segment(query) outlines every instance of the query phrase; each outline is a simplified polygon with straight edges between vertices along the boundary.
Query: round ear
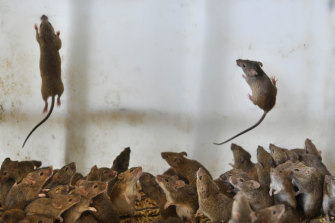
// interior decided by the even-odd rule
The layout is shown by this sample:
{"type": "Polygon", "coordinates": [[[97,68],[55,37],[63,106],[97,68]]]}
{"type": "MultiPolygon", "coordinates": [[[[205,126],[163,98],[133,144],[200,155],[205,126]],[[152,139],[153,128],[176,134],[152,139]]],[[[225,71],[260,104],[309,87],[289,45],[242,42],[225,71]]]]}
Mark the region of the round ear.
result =
{"type": "Polygon", "coordinates": [[[76,186],[78,186],[84,182],[84,181],[85,180],[81,179],[77,181],[75,185],[76,186]]]}
{"type": "Polygon", "coordinates": [[[95,170],[99,170],[98,169],[97,165],[94,165],[91,169],[91,171],[95,170]]]}
{"type": "Polygon", "coordinates": [[[62,205],[60,201],[55,199],[52,199],[52,204],[51,202],[52,207],[56,208],[57,209],[61,209],[62,207],[62,205]]]}
{"type": "Polygon", "coordinates": [[[175,187],[178,188],[183,188],[185,186],[185,182],[181,180],[177,180],[175,184],[175,187]]]}
{"type": "Polygon", "coordinates": [[[187,154],[188,153],[184,152],[179,153],[184,156],[187,156],[187,154]]]}
{"type": "Polygon", "coordinates": [[[182,161],[183,160],[179,157],[175,157],[174,159],[174,163],[177,164],[181,163],[182,161]]]}
{"type": "Polygon", "coordinates": [[[257,189],[261,186],[260,185],[257,181],[253,180],[248,181],[250,182],[250,188],[253,189],[257,189]]]}
{"type": "Polygon", "coordinates": [[[259,169],[263,169],[264,168],[263,164],[258,162],[257,164],[256,164],[259,169]]]}
{"type": "Polygon", "coordinates": [[[262,62],[257,61],[257,63],[261,68],[263,66],[262,62]]]}
{"type": "Polygon", "coordinates": [[[258,74],[258,72],[254,69],[250,69],[250,74],[253,76],[257,76],[258,74]]]}

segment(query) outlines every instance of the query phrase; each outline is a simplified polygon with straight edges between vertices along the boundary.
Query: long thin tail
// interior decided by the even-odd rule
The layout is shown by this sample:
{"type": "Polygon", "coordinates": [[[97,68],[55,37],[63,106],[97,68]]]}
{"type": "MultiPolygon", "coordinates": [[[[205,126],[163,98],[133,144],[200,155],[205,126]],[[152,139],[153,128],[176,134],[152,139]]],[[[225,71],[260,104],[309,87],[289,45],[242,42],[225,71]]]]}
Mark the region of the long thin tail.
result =
{"type": "Polygon", "coordinates": [[[221,145],[226,143],[239,136],[253,129],[259,125],[264,119],[267,113],[268,112],[264,112],[262,116],[258,122],[252,126],[245,130],[232,137],[225,141],[221,143],[213,143],[216,145],[221,145]]]}
{"type": "Polygon", "coordinates": [[[41,125],[48,119],[52,112],[54,107],[55,100],[55,96],[52,96],[52,100],[50,110],[45,118],[36,125],[31,131],[26,138],[22,146],[22,148],[23,148],[26,142],[29,138],[32,133],[41,125]]]}

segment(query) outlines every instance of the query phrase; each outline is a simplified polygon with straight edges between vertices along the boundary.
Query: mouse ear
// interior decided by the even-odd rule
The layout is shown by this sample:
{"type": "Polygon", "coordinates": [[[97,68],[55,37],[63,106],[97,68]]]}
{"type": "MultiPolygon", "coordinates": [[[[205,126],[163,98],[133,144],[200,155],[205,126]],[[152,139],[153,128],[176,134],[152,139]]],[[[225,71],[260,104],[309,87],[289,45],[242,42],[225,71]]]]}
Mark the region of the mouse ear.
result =
{"type": "Polygon", "coordinates": [[[85,189],[85,187],[78,187],[74,189],[75,191],[74,190],[75,194],[76,194],[86,197],[87,197],[89,192],[87,191],[89,190],[85,189]]]}
{"type": "Polygon", "coordinates": [[[60,200],[54,199],[53,198],[51,203],[52,207],[53,207],[57,209],[61,209],[62,208],[62,204],[61,204],[60,200]]]}
{"type": "Polygon", "coordinates": [[[252,189],[257,189],[261,186],[260,185],[258,182],[254,180],[251,180],[249,181],[250,183],[249,187],[252,189]]]}
{"type": "Polygon", "coordinates": [[[258,74],[258,72],[254,69],[250,69],[250,75],[253,76],[257,76],[258,74]]]}
{"type": "Polygon", "coordinates": [[[183,188],[185,186],[185,182],[181,180],[177,180],[175,183],[175,187],[178,188],[183,188]]]}
{"type": "Polygon", "coordinates": [[[263,169],[264,168],[263,164],[258,162],[257,164],[256,164],[259,169],[263,169]]]}
{"type": "Polygon", "coordinates": [[[184,152],[179,153],[184,156],[187,156],[187,154],[188,153],[184,152]]]}
{"type": "Polygon", "coordinates": [[[257,60],[257,64],[261,67],[263,66],[262,62],[258,61],[257,60]]]}

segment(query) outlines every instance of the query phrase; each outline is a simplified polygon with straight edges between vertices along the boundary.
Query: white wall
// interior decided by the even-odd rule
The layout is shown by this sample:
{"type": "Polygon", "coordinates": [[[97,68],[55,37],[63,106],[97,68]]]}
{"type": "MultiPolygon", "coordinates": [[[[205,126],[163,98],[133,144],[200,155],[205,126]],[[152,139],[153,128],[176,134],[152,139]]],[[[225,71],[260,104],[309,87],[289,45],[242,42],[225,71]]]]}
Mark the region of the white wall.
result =
{"type": "Polygon", "coordinates": [[[158,173],[169,167],[159,156],[162,151],[187,151],[190,157],[200,160],[216,176],[229,168],[228,164],[232,159],[230,144],[219,147],[212,145],[213,141],[221,141],[252,125],[260,118],[262,111],[248,100],[249,87],[241,76],[242,70],[236,66],[235,59],[244,58],[262,61],[267,74],[278,78],[277,104],[258,128],[234,141],[252,153],[254,162],[258,144],[267,148],[269,143],[291,148],[302,147],[307,136],[323,151],[324,160],[331,170],[335,170],[333,143],[335,128],[335,76],[335,0],[259,1],[233,0],[228,1],[134,0],[105,1],[63,0],[54,1],[36,0],[0,0],[0,160],[8,156],[14,159],[41,159],[45,165],[52,164],[57,168],[71,161],[77,161],[79,172],[87,173],[92,165],[110,166],[115,156],[127,145],[132,149],[131,166],[142,165],[145,171],[158,173]],[[31,136],[24,149],[20,147],[31,128],[44,117],[42,111],[44,104],[40,94],[39,48],[33,27],[42,14],[46,14],[56,30],[60,30],[63,46],[60,52],[62,60],[62,75],[65,87],[61,107],[55,109],[50,119],[31,136]]]}

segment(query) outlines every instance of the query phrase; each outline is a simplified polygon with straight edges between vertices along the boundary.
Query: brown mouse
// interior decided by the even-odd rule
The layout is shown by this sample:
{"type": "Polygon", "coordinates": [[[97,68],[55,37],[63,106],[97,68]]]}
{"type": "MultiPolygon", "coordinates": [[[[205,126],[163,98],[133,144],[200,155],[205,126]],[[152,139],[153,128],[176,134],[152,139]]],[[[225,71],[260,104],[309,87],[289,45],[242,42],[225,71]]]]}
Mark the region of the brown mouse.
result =
{"type": "Polygon", "coordinates": [[[290,160],[293,162],[295,162],[299,161],[300,155],[302,155],[302,153],[298,153],[294,151],[296,150],[291,150],[276,146],[277,145],[271,144],[270,143],[269,147],[271,154],[272,157],[274,161],[275,165],[278,165],[290,160]]]}
{"type": "Polygon", "coordinates": [[[46,217],[42,215],[29,215],[31,216],[27,216],[22,220],[17,223],[54,223],[54,219],[52,218],[46,217]]]}
{"type": "Polygon", "coordinates": [[[1,166],[0,175],[0,179],[1,181],[5,181],[8,179],[12,179],[16,181],[16,182],[20,182],[27,174],[35,170],[43,164],[39,161],[34,160],[26,161],[13,161],[9,158],[7,157],[3,162],[1,166]]]}
{"type": "Polygon", "coordinates": [[[195,188],[196,188],[196,173],[200,167],[204,169],[210,177],[211,175],[209,172],[202,164],[195,160],[188,159],[186,158],[187,154],[186,152],[174,153],[176,152],[162,152],[161,155],[164,160],[176,171],[177,175],[183,178],[186,178],[189,184],[195,188]]]}
{"type": "Polygon", "coordinates": [[[127,170],[129,166],[130,156],[130,151],[131,153],[130,147],[126,147],[114,160],[111,169],[117,171],[119,173],[123,172],[127,170]]]}
{"type": "Polygon", "coordinates": [[[297,208],[301,213],[303,218],[309,220],[320,215],[320,211],[322,207],[323,189],[323,177],[316,169],[312,167],[303,166],[301,167],[296,167],[291,171],[293,185],[299,189],[296,193],[297,197],[297,208]]]}
{"type": "Polygon", "coordinates": [[[231,145],[231,149],[233,153],[234,160],[234,164],[230,164],[233,168],[238,169],[240,169],[248,174],[249,177],[255,180],[259,180],[258,179],[257,171],[255,165],[251,160],[251,156],[250,153],[245,150],[240,146],[233,143],[231,145]]]}
{"type": "Polygon", "coordinates": [[[81,179],[85,178],[84,177],[81,173],[75,173],[73,177],[72,178],[70,185],[73,186],[75,186],[78,180],[79,181],[81,179]]]}
{"type": "Polygon", "coordinates": [[[118,173],[114,170],[110,169],[106,167],[104,167],[98,168],[95,164],[91,169],[89,174],[87,176],[87,180],[92,181],[99,181],[106,182],[111,180],[115,178],[117,174],[118,173]]]}
{"type": "Polygon", "coordinates": [[[265,208],[256,212],[252,212],[250,215],[252,220],[252,223],[279,223],[280,219],[283,215],[285,211],[285,207],[282,203],[281,205],[277,205],[265,208]]]}
{"type": "MultiPolygon", "coordinates": [[[[104,223],[117,223],[120,221],[118,212],[110,200],[110,199],[106,192],[100,194],[93,198],[92,205],[96,210],[96,211],[91,213],[99,222],[104,223]]],[[[96,181],[107,182],[108,184],[108,188],[112,188],[115,183],[115,179],[117,172],[113,170],[106,167],[98,168],[96,165],[92,167],[90,172],[86,178],[87,180],[92,181],[96,181]]]]}
{"type": "Polygon", "coordinates": [[[322,206],[323,212],[325,216],[326,220],[330,222],[330,216],[335,216],[335,177],[328,175],[326,175],[324,180],[323,191],[323,201],[322,206]]]}
{"type": "Polygon", "coordinates": [[[258,180],[261,185],[264,185],[269,186],[271,181],[270,176],[270,168],[274,167],[274,163],[272,158],[270,154],[264,148],[260,146],[258,146],[257,151],[257,158],[258,164],[257,162],[256,167],[258,178],[258,180]]]}
{"type": "Polygon", "coordinates": [[[252,210],[248,201],[242,194],[243,193],[237,193],[234,198],[234,200],[232,208],[231,221],[230,219],[229,223],[251,223],[251,219],[250,215],[252,212],[252,210]]]}
{"type": "Polygon", "coordinates": [[[313,142],[310,140],[312,139],[306,138],[305,143],[305,148],[304,148],[306,153],[315,155],[316,156],[320,158],[320,160],[322,160],[321,153],[321,151],[317,149],[313,142]]]}
{"type": "Polygon", "coordinates": [[[55,96],[58,95],[57,101],[57,105],[60,106],[61,104],[60,98],[64,90],[64,87],[61,78],[61,59],[59,53],[62,43],[60,37],[59,39],[60,32],[55,33],[54,29],[48,19],[47,15],[42,15],[41,17],[40,32],[38,32],[38,28],[35,23],[36,39],[39,44],[40,48],[40,72],[42,80],[41,92],[45,105],[43,112],[47,112],[48,108],[48,104],[47,99],[51,96],[52,100],[50,109],[46,117],[34,127],[28,135],[23,144],[22,149],[26,142],[32,133],[49,118],[53,110],[55,101],[55,96]]]}
{"type": "Polygon", "coordinates": [[[255,61],[245,60],[239,59],[235,61],[239,67],[241,67],[246,75],[243,75],[246,81],[249,85],[252,91],[252,97],[249,93],[249,99],[256,105],[264,111],[264,112],[261,118],[257,123],[245,130],[232,137],[225,141],[221,143],[213,143],[216,145],[220,145],[224,144],[241,135],[253,129],[259,125],[264,119],[267,114],[274,106],[276,102],[277,89],[276,86],[276,79],[273,77],[270,79],[262,69],[261,67],[263,66],[261,62],[255,61]]]}
{"type": "Polygon", "coordinates": [[[2,215],[0,219],[0,223],[16,223],[21,220],[25,218],[25,212],[23,210],[19,209],[9,209],[11,210],[6,210],[2,215]]]}
{"type": "Polygon", "coordinates": [[[220,177],[216,179],[214,179],[215,184],[218,186],[220,193],[224,194],[225,195],[230,198],[233,198],[235,194],[234,189],[234,187],[228,182],[230,181],[226,181],[222,180],[220,177]]]}
{"type": "Polygon", "coordinates": [[[137,183],[142,173],[142,167],[133,167],[123,172],[118,175],[117,180],[113,186],[108,188],[108,194],[113,204],[117,209],[121,215],[131,215],[132,219],[135,211],[135,199],[141,200],[141,196],[137,188],[137,183]]]}
{"type": "Polygon", "coordinates": [[[51,177],[53,170],[52,166],[51,166],[47,168],[42,168],[34,171],[30,173],[24,178],[22,180],[20,183],[15,183],[9,191],[6,198],[4,206],[6,209],[17,208],[23,208],[32,200],[38,197],[38,195],[42,187],[47,180],[51,177]]]}
{"type": "MultiPolygon", "coordinates": [[[[69,190],[70,189],[68,185],[60,185],[56,186],[52,188],[47,192],[46,196],[50,198],[53,198],[58,196],[59,195],[63,195],[68,194],[69,190]]],[[[40,195],[39,195],[39,197],[45,197],[40,195]]]]}
{"type": "Polygon", "coordinates": [[[149,173],[145,172],[144,171],[139,179],[139,180],[142,190],[145,194],[145,195],[156,202],[159,208],[161,216],[164,218],[173,217],[177,217],[176,210],[175,206],[169,206],[166,210],[164,207],[165,203],[167,202],[165,194],[163,190],[158,184],[156,181],[155,176],[149,173]]]}
{"type": "Polygon", "coordinates": [[[197,216],[202,215],[202,214],[206,216],[213,222],[227,222],[230,218],[232,209],[232,205],[233,201],[232,199],[219,192],[219,188],[207,173],[201,167],[197,172],[197,191],[199,202],[199,208],[197,211],[197,216]]]}
{"type": "Polygon", "coordinates": [[[51,188],[58,185],[69,185],[71,182],[72,178],[74,175],[76,171],[76,166],[75,162],[72,162],[64,166],[59,170],[55,173],[53,175],[51,179],[51,182],[43,188],[51,188]]]}
{"type": "Polygon", "coordinates": [[[79,181],[78,181],[76,186],[72,194],[80,195],[81,197],[80,201],[67,210],[64,214],[64,219],[66,223],[75,223],[80,217],[83,212],[87,211],[91,211],[96,212],[96,210],[94,207],[90,207],[90,203],[91,203],[93,198],[102,193],[106,191],[107,187],[107,183],[105,182],[93,181],[81,180],[79,181]]]}
{"type": "Polygon", "coordinates": [[[42,215],[51,218],[60,220],[60,222],[63,222],[63,218],[61,216],[62,213],[70,208],[74,205],[80,202],[81,197],[78,195],[71,194],[67,194],[67,195],[58,196],[54,198],[39,198],[34,200],[30,203],[29,203],[25,209],[27,216],[32,215],[42,215]]]}
{"type": "Polygon", "coordinates": [[[271,168],[270,173],[271,179],[270,190],[269,192],[270,196],[274,195],[274,200],[275,204],[280,204],[282,203],[293,208],[296,208],[296,203],[294,186],[293,186],[291,178],[283,171],[280,170],[276,168],[271,168]]]}
{"type": "Polygon", "coordinates": [[[251,208],[255,211],[271,206],[273,203],[273,199],[269,194],[269,189],[267,186],[261,185],[256,181],[252,180],[245,181],[241,178],[232,176],[229,179],[229,180],[233,186],[239,189],[240,193],[247,198],[250,204],[251,208]]]}
{"type": "Polygon", "coordinates": [[[166,202],[164,206],[165,209],[172,205],[176,206],[176,210],[177,214],[181,219],[186,218],[194,222],[198,222],[194,216],[198,208],[198,198],[197,194],[196,189],[182,181],[177,176],[157,175],[156,177],[156,181],[163,190],[166,196],[166,202]]]}

